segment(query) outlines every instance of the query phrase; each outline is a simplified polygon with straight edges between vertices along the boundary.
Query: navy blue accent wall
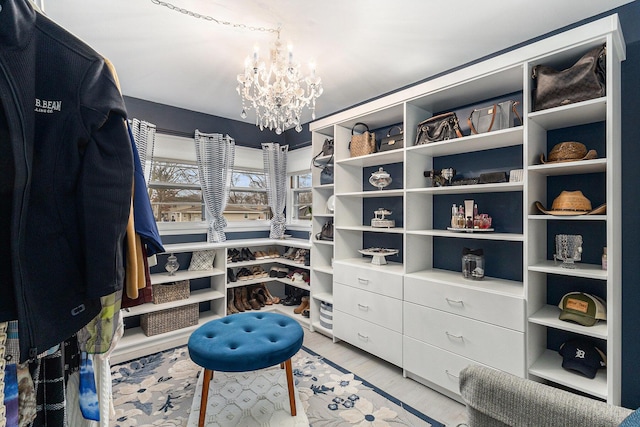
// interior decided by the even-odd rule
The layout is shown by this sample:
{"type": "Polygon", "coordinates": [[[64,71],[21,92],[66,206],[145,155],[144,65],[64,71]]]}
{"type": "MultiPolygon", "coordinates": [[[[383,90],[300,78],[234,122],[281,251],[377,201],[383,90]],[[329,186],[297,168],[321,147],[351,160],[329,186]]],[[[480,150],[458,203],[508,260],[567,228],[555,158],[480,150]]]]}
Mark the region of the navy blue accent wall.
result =
{"type": "Polygon", "coordinates": [[[284,134],[280,135],[268,130],[261,131],[256,125],[224,118],[140,99],[126,96],[124,98],[129,117],[147,121],[157,126],[157,132],[187,137],[193,137],[195,129],[205,133],[216,133],[227,134],[235,139],[237,145],[255,148],[261,148],[261,143],[274,142],[285,144],[284,134]]]}

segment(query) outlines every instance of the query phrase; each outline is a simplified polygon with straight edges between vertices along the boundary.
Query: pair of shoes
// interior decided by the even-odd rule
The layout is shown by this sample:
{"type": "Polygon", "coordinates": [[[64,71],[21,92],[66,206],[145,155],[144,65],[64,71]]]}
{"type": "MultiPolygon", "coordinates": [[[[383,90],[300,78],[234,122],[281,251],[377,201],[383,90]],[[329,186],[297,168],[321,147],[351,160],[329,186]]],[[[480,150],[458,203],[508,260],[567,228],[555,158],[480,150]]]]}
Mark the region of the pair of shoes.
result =
{"type": "Polygon", "coordinates": [[[270,269],[269,277],[286,278],[289,273],[289,269],[285,267],[277,266],[275,266],[270,269]]]}
{"type": "Polygon", "coordinates": [[[234,248],[232,248],[228,250],[227,257],[227,261],[230,262],[237,262],[241,261],[241,256],[240,251],[234,248]]]}
{"type": "Polygon", "coordinates": [[[238,271],[237,275],[237,279],[243,281],[253,279],[254,277],[253,273],[247,268],[242,268],[238,271]]]}
{"type": "Polygon", "coordinates": [[[310,316],[310,310],[308,309],[304,309],[302,312],[302,316],[306,318],[309,318],[310,316]]]}
{"type": "Polygon", "coordinates": [[[264,259],[269,258],[269,256],[267,252],[263,251],[256,251],[253,253],[256,259],[264,259]]]}
{"type": "Polygon", "coordinates": [[[243,312],[247,310],[251,310],[251,306],[248,303],[246,298],[247,296],[245,287],[238,287],[233,289],[234,296],[233,300],[235,308],[240,312],[243,312]],[[244,289],[244,294],[243,292],[244,289]]]}
{"type": "Polygon", "coordinates": [[[269,292],[268,288],[265,283],[261,283],[258,285],[263,290],[266,296],[267,300],[267,305],[274,304],[279,304],[280,302],[280,298],[276,296],[274,296],[269,292]]]}
{"type": "Polygon", "coordinates": [[[229,283],[230,282],[236,282],[237,280],[237,279],[232,268],[228,268],[227,271],[227,275],[229,283]]]}
{"type": "Polygon", "coordinates": [[[254,266],[252,267],[251,268],[251,273],[253,274],[253,278],[255,279],[268,277],[268,273],[260,266],[254,266]]]}
{"type": "Polygon", "coordinates": [[[248,249],[250,248],[242,248],[240,251],[242,261],[251,261],[256,259],[255,255],[248,249]]]}
{"type": "Polygon", "coordinates": [[[285,253],[281,256],[287,259],[293,260],[294,258],[295,252],[296,254],[297,249],[293,247],[288,247],[285,251],[285,253]]]}
{"type": "Polygon", "coordinates": [[[269,257],[272,258],[280,258],[281,256],[277,248],[273,247],[268,249],[269,257]]]}
{"type": "Polygon", "coordinates": [[[302,298],[305,294],[305,291],[301,289],[297,288],[293,288],[290,293],[285,299],[281,301],[281,304],[287,306],[292,306],[301,304],[302,300],[302,298]]]}
{"type": "Polygon", "coordinates": [[[309,300],[309,296],[302,296],[300,305],[295,309],[294,308],[294,313],[297,314],[302,314],[304,310],[309,308],[310,303],[309,300]]]}
{"type": "Polygon", "coordinates": [[[307,249],[298,249],[295,254],[294,258],[294,262],[298,263],[299,264],[304,264],[306,255],[308,251],[307,249]]]}

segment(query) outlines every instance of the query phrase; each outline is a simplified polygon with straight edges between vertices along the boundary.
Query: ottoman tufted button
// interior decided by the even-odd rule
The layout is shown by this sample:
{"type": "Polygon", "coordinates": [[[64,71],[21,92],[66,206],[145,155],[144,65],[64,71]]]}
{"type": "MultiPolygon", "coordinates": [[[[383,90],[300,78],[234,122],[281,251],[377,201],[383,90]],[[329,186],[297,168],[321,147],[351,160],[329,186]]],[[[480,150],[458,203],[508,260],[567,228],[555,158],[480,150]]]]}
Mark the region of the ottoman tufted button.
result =
{"type": "Polygon", "coordinates": [[[297,321],[281,314],[265,312],[257,313],[245,312],[210,321],[201,326],[192,333],[188,341],[188,350],[192,361],[205,369],[199,425],[203,425],[209,386],[213,371],[232,372],[241,372],[257,370],[284,363],[286,370],[290,404],[292,416],[296,416],[291,363],[291,357],[296,354],[302,345],[304,334],[301,326],[297,321]]]}

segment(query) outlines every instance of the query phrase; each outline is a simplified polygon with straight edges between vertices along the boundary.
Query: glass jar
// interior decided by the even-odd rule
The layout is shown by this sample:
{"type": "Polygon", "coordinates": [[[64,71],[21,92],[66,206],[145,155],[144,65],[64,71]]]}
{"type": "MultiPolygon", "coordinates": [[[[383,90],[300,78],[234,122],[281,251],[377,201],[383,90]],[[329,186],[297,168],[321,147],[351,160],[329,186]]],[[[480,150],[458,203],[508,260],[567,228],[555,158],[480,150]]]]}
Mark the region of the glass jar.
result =
{"type": "Polygon", "coordinates": [[[179,268],[179,264],[175,255],[171,254],[168,258],[166,263],[165,265],[165,269],[169,274],[171,276],[175,275],[175,273],[179,268]]]}
{"type": "Polygon", "coordinates": [[[484,277],[484,255],[482,249],[475,249],[475,250],[464,248],[462,258],[462,274],[465,279],[476,280],[482,280],[484,277]]]}

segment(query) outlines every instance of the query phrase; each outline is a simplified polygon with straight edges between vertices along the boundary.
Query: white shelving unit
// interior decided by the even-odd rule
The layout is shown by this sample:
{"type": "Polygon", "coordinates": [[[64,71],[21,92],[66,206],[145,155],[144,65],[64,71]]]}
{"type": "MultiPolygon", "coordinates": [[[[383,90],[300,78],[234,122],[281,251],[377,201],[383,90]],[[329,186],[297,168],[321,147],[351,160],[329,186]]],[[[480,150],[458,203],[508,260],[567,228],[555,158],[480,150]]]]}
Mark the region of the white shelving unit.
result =
{"type": "MultiPolygon", "coordinates": [[[[196,242],[195,243],[164,244],[165,254],[193,253],[198,251],[215,250],[214,269],[205,271],[187,271],[188,265],[184,265],[172,276],[165,272],[151,274],[151,284],[161,284],[184,280],[209,279],[209,287],[202,289],[192,290],[188,299],[159,304],[148,303],[122,310],[123,318],[132,317],[196,303],[209,303],[209,310],[200,311],[197,325],[151,336],[145,335],[141,327],[127,328],[123,337],[117,345],[110,360],[114,364],[186,344],[191,333],[200,326],[208,321],[226,316],[227,302],[227,289],[259,283],[277,283],[283,285],[289,285],[309,291],[311,286],[295,283],[291,279],[267,277],[256,279],[227,282],[227,267],[236,269],[259,265],[264,266],[267,273],[270,265],[281,265],[296,269],[309,270],[308,266],[281,257],[231,263],[227,261],[227,249],[232,248],[249,248],[253,251],[273,247],[290,247],[310,249],[309,240],[293,239],[240,239],[217,243],[196,242]]],[[[293,312],[296,307],[279,305],[263,306],[262,311],[276,311],[289,316],[308,326],[309,320],[293,312]]]]}
{"type": "Polygon", "coordinates": [[[329,196],[335,195],[334,243],[313,241],[312,254],[313,299],[317,301],[331,300],[335,305],[333,335],[402,367],[406,375],[458,400],[458,371],[470,363],[479,363],[529,378],[557,384],[615,404],[620,404],[621,255],[620,144],[620,64],[625,58],[625,46],[616,14],[377,99],[310,124],[315,153],[326,137],[335,139],[335,185],[319,186],[319,171],[314,169],[314,229],[316,233],[327,218],[324,207],[329,196]],[[532,112],[532,68],[541,63],[564,69],[591,49],[606,43],[607,96],[543,111],[532,112]],[[521,100],[522,124],[509,129],[416,146],[417,124],[435,114],[469,108],[465,115],[458,114],[459,121],[465,121],[471,108],[514,97],[521,100]],[[607,201],[607,214],[559,217],[540,214],[535,207],[536,200],[549,207],[555,195],[549,194],[566,181],[574,185],[585,174],[605,182],[595,197],[607,201]],[[607,300],[607,321],[590,328],[559,320],[552,281],[565,280],[568,286],[594,288],[607,300]],[[523,169],[523,180],[515,182],[436,187],[429,186],[423,171],[456,166],[465,155],[479,161],[477,168],[492,171],[503,169],[499,153],[509,152],[512,169],[523,169]],[[444,220],[452,204],[468,198],[507,201],[514,214],[493,225],[495,233],[451,232],[444,220]],[[595,124],[604,126],[597,159],[567,163],[540,164],[540,155],[549,153],[557,134],[595,124]],[[551,248],[557,230],[577,228],[602,240],[589,245],[590,252],[608,247],[609,270],[604,272],[592,259],[567,270],[554,261],[551,248]],[[486,245],[506,256],[512,268],[498,269],[506,277],[486,277],[481,282],[462,279],[458,260],[449,263],[440,256],[464,245],[486,245]],[[592,381],[564,369],[558,352],[559,341],[574,337],[591,338],[606,347],[607,365],[592,381]],[[354,123],[365,122],[369,129],[383,131],[400,122],[404,127],[405,148],[351,158],[348,147],[354,123]],[[386,266],[371,266],[358,252],[367,242],[401,241],[401,259],[386,266]],[[372,203],[402,199],[402,220],[398,228],[374,229],[368,225],[372,203]],[[366,181],[370,168],[395,166],[400,163],[402,188],[373,190],[366,181]],[[403,320],[400,330],[392,321],[360,312],[356,303],[371,299],[392,305],[403,320]],[[367,288],[355,279],[368,274],[385,278],[397,288],[367,288]],[[393,351],[377,344],[383,339],[393,351]]]}

